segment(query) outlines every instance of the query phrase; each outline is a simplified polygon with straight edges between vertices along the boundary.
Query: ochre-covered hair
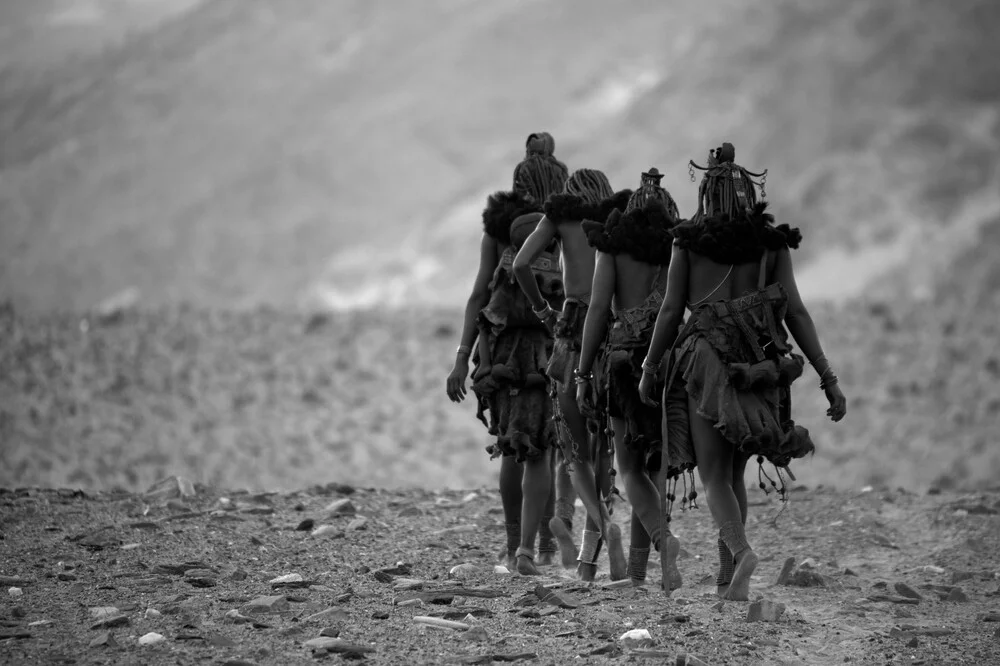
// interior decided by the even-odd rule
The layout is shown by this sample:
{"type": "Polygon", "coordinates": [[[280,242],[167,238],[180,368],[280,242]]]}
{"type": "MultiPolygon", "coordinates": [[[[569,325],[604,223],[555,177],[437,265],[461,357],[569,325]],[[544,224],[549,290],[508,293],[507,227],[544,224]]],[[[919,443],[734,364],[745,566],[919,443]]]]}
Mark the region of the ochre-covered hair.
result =
{"type": "Polygon", "coordinates": [[[649,202],[660,202],[667,212],[670,219],[675,220],[679,219],[679,211],[675,201],[668,191],[660,185],[663,175],[654,167],[642,173],[639,188],[634,191],[628,202],[625,212],[628,213],[634,210],[645,208],[649,202]]]}
{"type": "Polygon", "coordinates": [[[760,173],[754,173],[735,163],[735,149],[731,143],[723,143],[721,147],[709,151],[708,165],[704,167],[698,165],[693,160],[689,162],[689,171],[693,183],[696,169],[706,172],[699,187],[699,205],[694,219],[724,215],[735,217],[739,214],[753,209],[757,203],[756,187],[760,187],[762,200],[766,198],[765,186],[767,170],[760,173]]]}
{"type": "Polygon", "coordinates": [[[614,192],[606,175],[602,171],[591,169],[579,169],[571,174],[565,183],[564,192],[581,198],[585,203],[596,204],[614,196],[614,192]]]}
{"type": "Polygon", "coordinates": [[[568,176],[568,168],[554,156],[555,141],[548,132],[530,134],[526,141],[526,156],[515,168],[513,176],[513,190],[522,195],[529,197],[540,204],[546,200],[550,195],[561,191],[568,176]]]}

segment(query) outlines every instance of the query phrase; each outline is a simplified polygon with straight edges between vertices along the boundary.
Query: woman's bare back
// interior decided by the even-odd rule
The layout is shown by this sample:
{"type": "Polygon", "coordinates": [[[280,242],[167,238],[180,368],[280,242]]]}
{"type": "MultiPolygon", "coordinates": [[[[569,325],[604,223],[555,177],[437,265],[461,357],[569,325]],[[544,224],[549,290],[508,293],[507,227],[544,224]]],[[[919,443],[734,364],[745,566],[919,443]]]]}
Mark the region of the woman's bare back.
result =
{"type": "MultiPolygon", "coordinates": [[[[748,292],[757,289],[760,267],[760,261],[732,265],[720,264],[705,256],[688,250],[689,266],[688,306],[692,307],[701,303],[738,298],[748,292]]],[[[772,283],[778,255],[773,252],[768,254],[764,285],[772,283]]]]}
{"type": "Polygon", "coordinates": [[[617,310],[627,310],[643,305],[650,293],[659,274],[662,282],[665,277],[665,269],[660,266],[638,261],[628,254],[622,253],[615,257],[615,282],[614,305],[617,310]]]}

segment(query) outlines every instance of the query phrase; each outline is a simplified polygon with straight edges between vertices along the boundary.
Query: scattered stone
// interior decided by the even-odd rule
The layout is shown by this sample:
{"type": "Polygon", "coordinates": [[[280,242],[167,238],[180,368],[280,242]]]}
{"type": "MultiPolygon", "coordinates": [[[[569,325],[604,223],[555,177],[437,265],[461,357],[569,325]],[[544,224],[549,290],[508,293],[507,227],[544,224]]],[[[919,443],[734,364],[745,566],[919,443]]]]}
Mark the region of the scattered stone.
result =
{"type": "Polygon", "coordinates": [[[27,586],[36,582],[34,580],[26,578],[14,576],[0,576],[0,586],[4,585],[11,586],[27,586]]]}
{"type": "Polygon", "coordinates": [[[510,575],[511,573],[509,569],[505,566],[501,565],[495,565],[493,569],[494,573],[500,575],[510,575]]]}
{"type": "Polygon", "coordinates": [[[906,597],[883,594],[874,594],[867,597],[868,600],[875,602],[886,602],[898,604],[918,604],[920,600],[906,597]]]}
{"type": "Polygon", "coordinates": [[[306,582],[300,574],[296,573],[291,573],[274,578],[269,581],[272,585],[290,583],[301,583],[306,582]]]}
{"type": "Polygon", "coordinates": [[[368,519],[363,516],[358,516],[347,525],[346,531],[350,532],[353,531],[363,530],[367,529],[368,519]]]}
{"type": "Polygon", "coordinates": [[[951,580],[951,584],[954,585],[960,582],[974,578],[975,574],[970,571],[963,571],[959,572],[957,571],[952,573],[951,580]]]}
{"type": "Polygon", "coordinates": [[[747,622],[777,622],[786,609],[785,604],[778,602],[774,602],[767,599],[761,599],[750,604],[746,619],[747,622]]]}
{"type": "Polygon", "coordinates": [[[183,477],[175,476],[171,476],[157,482],[150,487],[144,495],[149,500],[161,502],[165,502],[172,499],[184,498],[188,498],[196,496],[196,492],[191,481],[183,477]]]}
{"type": "Polygon", "coordinates": [[[970,601],[968,597],[961,588],[955,588],[951,590],[951,591],[945,599],[945,601],[962,603],[970,601]]]}
{"type": "Polygon", "coordinates": [[[234,581],[241,581],[246,580],[248,576],[248,572],[244,570],[240,569],[235,569],[230,575],[230,579],[234,581]]]}
{"type": "Polygon", "coordinates": [[[903,582],[898,582],[893,585],[896,592],[902,596],[913,599],[920,600],[924,598],[915,590],[903,582]]]}
{"type": "Polygon", "coordinates": [[[117,607],[110,606],[106,607],[91,607],[89,610],[91,617],[95,619],[103,619],[116,616],[120,614],[120,611],[117,607]]]}
{"type": "Polygon", "coordinates": [[[77,580],[77,576],[71,573],[61,572],[56,576],[59,581],[68,582],[77,580]]]}
{"type": "Polygon", "coordinates": [[[115,648],[120,647],[111,632],[105,631],[96,636],[89,644],[89,647],[93,648],[100,647],[104,647],[115,648]]]}
{"type": "Polygon", "coordinates": [[[144,615],[145,619],[157,619],[163,616],[161,612],[153,608],[147,608],[144,615]]]}
{"type": "Polygon", "coordinates": [[[473,626],[461,635],[464,640],[476,642],[487,642],[490,638],[485,628],[481,626],[473,626]]]}
{"type": "Polygon", "coordinates": [[[119,626],[130,625],[130,621],[129,616],[122,614],[105,617],[92,624],[90,628],[91,630],[102,629],[107,629],[119,626]]]}
{"type": "Polygon", "coordinates": [[[649,631],[645,629],[632,629],[621,635],[618,640],[623,646],[629,649],[636,649],[653,647],[654,643],[649,631]]]}
{"type": "Polygon", "coordinates": [[[776,585],[787,585],[792,574],[795,564],[795,557],[788,557],[784,563],[776,581],[776,585]]]}
{"type": "Polygon", "coordinates": [[[843,573],[847,576],[852,576],[857,577],[858,575],[856,572],[849,568],[845,568],[843,573]]]}
{"type": "Polygon", "coordinates": [[[289,602],[287,597],[283,596],[265,596],[254,599],[243,607],[242,611],[247,615],[254,615],[278,613],[289,609],[289,602]]]}
{"type": "Polygon", "coordinates": [[[480,571],[479,567],[470,563],[465,563],[454,566],[449,570],[449,576],[460,578],[476,574],[480,571]]]}
{"type": "Polygon", "coordinates": [[[226,612],[225,617],[224,615],[226,623],[239,624],[244,624],[252,621],[250,617],[245,616],[236,609],[231,610],[226,612]]]}
{"type": "Polygon", "coordinates": [[[132,285],[99,302],[94,309],[94,316],[97,322],[103,325],[111,325],[119,322],[123,319],[126,312],[133,309],[140,303],[140,290],[132,285]]]}
{"type": "Polygon", "coordinates": [[[396,516],[400,518],[415,517],[423,515],[424,512],[419,508],[415,506],[409,506],[400,510],[396,516]]]}
{"type": "Polygon", "coordinates": [[[461,503],[468,503],[478,498],[478,494],[475,492],[469,492],[462,498],[461,503]]]}
{"type": "Polygon", "coordinates": [[[13,598],[19,598],[23,596],[23,590],[19,587],[12,587],[8,589],[8,595],[13,598]]]}
{"type": "Polygon", "coordinates": [[[217,634],[212,634],[205,638],[206,642],[213,647],[226,648],[237,647],[237,642],[223,635],[217,634]]]}
{"type": "Polygon", "coordinates": [[[326,637],[318,637],[305,642],[305,646],[311,649],[314,653],[333,653],[342,654],[346,656],[353,655],[360,656],[375,652],[375,648],[347,642],[340,638],[326,637]]]}
{"type": "Polygon", "coordinates": [[[822,575],[815,570],[811,560],[807,560],[802,562],[799,566],[788,578],[787,584],[792,586],[805,587],[826,587],[826,582],[822,575]]]}
{"type": "Polygon", "coordinates": [[[907,647],[911,648],[915,648],[919,646],[919,642],[918,638],[914,636],[906,644],[907,647]]]}
{"type": "Polygon", "coordinates": [[[537,598],[541,601],[562,608],[573,609],[579,606],[577,602],[564,594],[562,595],[558,594],[552,590],[539,584],[535,587],[534,591],[537,598]]]}
{"type": "Polygon", "coordinates": [[[343,537],[345,532],[332,525],[321,525],[311,532],[311,536],[316,537],[327,536],[331,536],[335,538],[343,537]]]}
{"type": "Polygon", "coordinates": [[[161,634],[154,632],[150,632],[145,634],[138,639],[138,644],[144,646],[155,645],[166,641],[166,638],[161,634]]]}
{"type": "Polygon", "coordinates": [[[425,583],[424,580],[408,578],[399,578],[394,581],[393,589],[401,591],[414,590],[422,589],[425,583]]]}
{"type": "Polygon", "coordinates": [[[310,518],[301,521],[296,527],[296,531],[309,531],[313,529],[315,524],[314,520],[310,518]]]}
{"type": "Polygon", "coordinates": [[[470,625],[461,622],[457,622],[429,616],[414,616],[412,621],[437,628],[459,630],[464,631],[469,629],[470,625]]]}
{"type": "Polygon", "coordinates": [[[304,618],[303,621],[308,622],[320,620],[327,621],[346,621],[350,618],[347,612],[340,608],[334,607],[330,607],[325,610],[315,613],[304,618]]]}
{"type": "Polygon", "coordinates": [[[49,625],[53,624],[53,620],[43,619],[44,620],[39,620],[31,622],[28,625],[29,628],[49,625]]]}
{"type": "Polygon", "coordinates": [[[351,500],[346,498],[343,498],[335,500],[326,507],[326,511],[330,517],[337,516],[355,515],[357,511],[355,506],[351,500]]]}
{"type": "Polygon", "coordinates": [[[895,608],[894,616],[897,618],[906,619],[910,619],[914,618],[914,614],[905,608],[901,607],[895,608]]]}
{"type": "Polygon", "coordinates": [[[423,600],[420,598],[411,598],[397,603],[396,605],[401,607],[418,606],[423,606],[423,600]]]}
{"type": "Polygon", "coordinates": [[[328,626],[320,631],[320,636],[327,637],[339,637],[340,632],[340,628],[336,626],[328,626]]]}
{"type": "Polygon", "coordinates": [[[383,611],[379,611],[372,614],[372,619],[381,620],[386,620],[390,617],[389,613],[383,611]]]}

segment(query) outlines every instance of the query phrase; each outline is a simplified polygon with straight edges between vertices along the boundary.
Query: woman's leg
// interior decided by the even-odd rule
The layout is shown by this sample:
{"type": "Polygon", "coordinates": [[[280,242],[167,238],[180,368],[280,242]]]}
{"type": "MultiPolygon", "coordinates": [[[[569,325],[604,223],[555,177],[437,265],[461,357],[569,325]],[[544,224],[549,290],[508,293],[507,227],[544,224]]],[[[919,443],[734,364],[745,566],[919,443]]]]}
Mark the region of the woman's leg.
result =
{"type": "Polygon", "coordinates": [[[512,570],[515,566],[515,553],[521,542],[522,486],[523,467],[521,463],[517,463],[513,456],[502,456],[499,478],[499,488],[504,515],[506,534],[506,549],[502,557],[508,568],[512,570]]]}
{"type": "MultiPolygon", "coordinates": [[[[749,457],[738,451],[734,451],[733,460],[733,490],[740,508],[741,522],[746,525],[748,506],[747,491],[745,483],[745,468],[749,457]]],[[[719,571],[716,581],[718,587],[717,591],[720,596],[725,596],[730,586],[735,568],[735,564],[732,554],[720,536],[717,543],[719,555],[719,571]]]]}
{"type": "MultiPolygon", "coordinates": [[[[622,547],[620,528],[612,522],[600,496],[599,481],[590,446],[590,439],[585,420],[576,403],[574,386],[570,384],[562,384],[558,393],[558,404],[561,415],[578,455],[578,459],[572,461],[570,473],[575,491],[583,502],[588,514],[588,524],[584,532],[597,530],[607,543],[612,580],[622,580],[626,575],[626,564],[622,547]]],[[[564,451],[568,459],[572,455],[572,451],[564,451]]]]}
{"type": "Polygon", "coordinates": [[[544,455],[536,459],[526,460],[523,464],[522,503],[520,520],[521,524],[520,545],[516,552],[516,570],[523,575],[538,575],[539,572],[534,563],[534,543],[551,490],[552,481],[550,452],[546,451],[544,455]]]}
{"type": "Polygon", "coordinates": [[[697,414],[697,403],[689,395],[689,410],[691,434],[700,476],[706,492],[709,509],[720,531],[720,538],[733,555],[735,566],[732,581],[725,593],[725,598],[733,600],[749,600],[750,578],[756,567],[758,558],[747,542],[740,504],[734,489],[734,463],[733,446],[714,428],[712,423],[697,414]]]}
{"type": "Polygon", "coordinates": [[[555,471],[554,475],[555,497],[555,515],[549,522],[549,529],[558,542],[563,568],[570,569],[576,564],[577,549],[572,537],[573,521],[576,494],[573,488],[572,481],[567,468],[567,463],[560,448],[553,453],[555,471]]]}

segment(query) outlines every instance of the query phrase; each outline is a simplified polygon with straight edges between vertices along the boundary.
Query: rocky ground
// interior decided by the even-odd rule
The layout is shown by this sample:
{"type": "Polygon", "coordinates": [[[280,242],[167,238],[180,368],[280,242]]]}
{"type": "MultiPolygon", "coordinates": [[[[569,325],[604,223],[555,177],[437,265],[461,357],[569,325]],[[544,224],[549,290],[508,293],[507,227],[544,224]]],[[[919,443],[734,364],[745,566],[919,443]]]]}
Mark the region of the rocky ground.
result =
{"type": "MultiPolygon", "coordinates": [[[[675,523],[683,544],[681,567],[685,585],[668,599],[659,590],[658,562],[652,558],[647,586],[635,588],[609,582],[605,561],[595,583],[583,583],[555,564],[538,577],[524,577],[496,567],[504,536],[499,500],[494,491],[391,491],[331,484],[285,493],[224,492],[170,476],[144,494],[25,488],[0,490],[0,579],[4,587],[0,616],[0,661],[5,663],[294,664],[320,661],[383,664],[593,663],[789,664],[1000,664],[1000,493],[918,495],[899,490],[862,489],[858,493],[799,487],[787,508],[761,494],[753,494],[749,532],[762,561],[752,582],[751,602],[722,602],[714,595],[715,533],[706,508],[678,514],[675,523]]],[[[621,504],[614,517],[624,523],[628,505],[621,504]]]]}

